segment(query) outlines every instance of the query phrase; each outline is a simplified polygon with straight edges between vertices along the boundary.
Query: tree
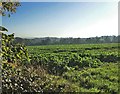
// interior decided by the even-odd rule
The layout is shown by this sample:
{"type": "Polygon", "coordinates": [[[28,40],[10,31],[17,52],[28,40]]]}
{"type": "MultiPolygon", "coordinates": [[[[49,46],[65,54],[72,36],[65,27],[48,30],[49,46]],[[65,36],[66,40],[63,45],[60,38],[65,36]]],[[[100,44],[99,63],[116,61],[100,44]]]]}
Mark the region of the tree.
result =
{"type": "MultiPolygon", "coordinates": [[[[0,15],[2,16],[6,16],[7,14],[9,18],[11,14],[16,13],[16,10],[18,6],[21,6],[19,2],[0,2],[0,15]]],[[[0,31],[8,31],[5,27],[1,26],[0,27],[0,31]]]]}
{"type": "Polygon", "coordinates": [[[0,15],[4,16],[8,15],[9,18],[11,14],[16,13],[16,10],[18,6],[21,6],[19,2],[3,2],[1,3],[0,4],[0,15]]]}

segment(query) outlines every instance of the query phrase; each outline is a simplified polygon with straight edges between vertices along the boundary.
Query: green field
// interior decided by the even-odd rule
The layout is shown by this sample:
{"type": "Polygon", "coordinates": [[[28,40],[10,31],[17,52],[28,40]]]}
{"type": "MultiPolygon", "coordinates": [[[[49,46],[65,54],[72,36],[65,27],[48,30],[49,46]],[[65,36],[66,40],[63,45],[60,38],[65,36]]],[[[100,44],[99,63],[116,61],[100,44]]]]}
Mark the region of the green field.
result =
{"type": "Polygon", "coordinates": [[[21,92],[37,92],[46,93],[54,92],[58,94],[61,94],[61,92],[93,92],[109,94],[114,94],[118,93],[119,81],[119,76],[118,78],[119,73],[118,64],[119,58],[120,58],[118,54],[118,44],[113,43],[111,44],[83,44],[61,45],[54,45],[32,46],[27,46],[27,50],[25,46],[18,46],[20,45],[15,46],[15,49],[8,49],[4,47],[3,51],[5,52],[3,56],[4,56],[5,61],[6,59],[8,61],[2,63],[2,86],[3,94],[18,94],[21,92]],[[8,62],[14,60],[15,58],[15,62],[8,62]],[[27,56],[27,59],[24,57],[27,56]]]}
{"type": "Polygon", "coordinates": [[[59,92],[65,91],[69,91],[69,92],[73,91],[78,92],[112,92],[110,93],[118,92],[118,62],[119,58],[118,51],[118,44],[81,44],[77,45],[55,45],[35,46],[29,46],[27,47],[30,55],[30,63],[34,65],[39,65],[43,67],[49,74],[55,77],[57,77],[60,79],[55,82],[57,80],[53,79],[55,80],[50,83],[53,83],[48,85],[45,87],[49,90],[51,90],[47,88],[53,87],[54,88],[50,91],[55,91],[59,90],[59,92]],[[71,84],[68,90],[65,84],[71,84]],[[60,87],[65,89],[58,89],[58,86],[62,86],[60,87]]]}

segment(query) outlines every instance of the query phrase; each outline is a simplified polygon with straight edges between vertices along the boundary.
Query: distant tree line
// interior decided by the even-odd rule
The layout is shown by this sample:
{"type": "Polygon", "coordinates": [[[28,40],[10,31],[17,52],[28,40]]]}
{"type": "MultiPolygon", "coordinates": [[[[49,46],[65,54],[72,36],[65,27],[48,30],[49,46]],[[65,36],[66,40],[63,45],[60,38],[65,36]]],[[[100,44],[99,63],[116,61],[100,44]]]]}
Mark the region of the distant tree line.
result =
{"type": "Polygon", "coordinates": [[[65,38],[61,38],[51,37],[37,38],[32,38],[34,39],[30,38],[32,39],[24,38],[16,37],[15,39],[15,43],[20,43],[24,44],[28,46],[39,45],[47,45],[62,44],[89,44],[104,43],[118,43],[120,38],[120,34],[119,36],[105,36],[97,37],[83,38],[71,38],[73,37],[65,38]]]}

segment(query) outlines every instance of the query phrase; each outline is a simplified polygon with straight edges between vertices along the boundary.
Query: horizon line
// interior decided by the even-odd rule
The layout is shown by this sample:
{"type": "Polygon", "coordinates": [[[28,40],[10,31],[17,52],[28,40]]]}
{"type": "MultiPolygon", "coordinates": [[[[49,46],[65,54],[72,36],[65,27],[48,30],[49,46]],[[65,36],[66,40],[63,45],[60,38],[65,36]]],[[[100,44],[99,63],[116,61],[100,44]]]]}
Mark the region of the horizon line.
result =
{"type": "Polygon", "coordinates": [[[51,36],[53,37],[48,36],[40,37],[25,37],[15,36],[15,38],[18,38],[29,39],[42,38],[93,38],[97,37],[110,36],[117,36],[115,37],[120,36],[119,34],[117,35],[105,35],[99,36],[87,37],[57,37],[51,36]]]}

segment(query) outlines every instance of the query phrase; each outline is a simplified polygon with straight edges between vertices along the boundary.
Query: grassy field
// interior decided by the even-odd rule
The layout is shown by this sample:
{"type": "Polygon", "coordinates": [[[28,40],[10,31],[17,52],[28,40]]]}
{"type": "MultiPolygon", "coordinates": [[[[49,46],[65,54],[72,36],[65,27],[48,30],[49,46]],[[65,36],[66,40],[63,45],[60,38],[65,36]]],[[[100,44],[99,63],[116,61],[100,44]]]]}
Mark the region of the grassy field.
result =
{"type": "Polygon", "coordinates": [[[52,87],[54,89],[50,91],[57,91],[57,89],[59,90],[59,92],[69,92],[73,91],[78,92],[109,92],[113,93],[118,92],[118,62],[119,58],[118,51],[118,44],[80,44],[78,45],[55,45],[35,46],[30,46],[26,47],[28,48],[31,60],[31,64],[36,64],[41,66],[51,75],[60,79],[56,81],[55,78],[48,87],[48,88],[52,87]],[[72,89],[70,89],[68,90],[65,84],[72,84],[68,87],[72,89]],[[61,88],[60,91],[58,88],[60,86],[61,88]]]}
{"type": "MultiPolygon", "coordinates": [[[[30,60],[24,59],[24,54],[21,55],[23,55],[21,59],[18,59],[17,63],[4,62],[3,64],[2,71],[2,86],[3,94],[18,94],[21,92],[37,92],[44,93],[57,92],[57,94],[61,94],[61,92],[92,92],[97,93],[114,94],[118,93],[119,81],[119,76],[118,78],[119,73],[118,64],[119,58],[120,58],[118,54],[118,44],[81,44],[77,45],[54,45],[34,46],[27,46],[29,54],[27,52],[28,58],[30,60]]],[[[18,56],[21,54],[21,46],[20,48],[20,53],[16,55],[18,56]]],[[[16,51],[19,50],[19,49],[16,49],[16,51]]],[[[12,56],[13,54],[9,55],[12,56]]],[[[26,48],[25,51],[27,50],[26,48]]]]}

